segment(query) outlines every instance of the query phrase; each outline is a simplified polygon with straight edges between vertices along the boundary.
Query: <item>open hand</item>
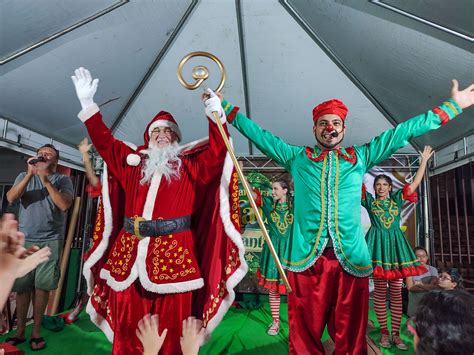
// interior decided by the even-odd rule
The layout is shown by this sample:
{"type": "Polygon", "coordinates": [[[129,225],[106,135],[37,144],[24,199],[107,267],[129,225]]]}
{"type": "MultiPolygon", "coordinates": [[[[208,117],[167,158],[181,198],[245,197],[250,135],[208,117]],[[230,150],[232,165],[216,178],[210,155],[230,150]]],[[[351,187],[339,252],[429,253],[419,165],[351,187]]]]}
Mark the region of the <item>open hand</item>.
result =
{"type": "Polygon", "coordinates": [[[451,97],[463,110],[468,107],[474,104],[474,84],[472,84],[465,89],[461,91],[459,91],[459,85],[458,80],[454,79],[452,80],[451,97]]]}
{"type": "Polygon", "coordinates": [[[167,334],[167,329],[164,329],[161,335],[159,333],[159,326],[158,315],[154,315],[146,314],[138,323],[138,327],[136,331],[136,335],[141,342],[143,346],[144,350],[144,355],[157,355],[162,346],[164,341],[167,334]]]}
{"type": "Polygon", "coordinates": [[[204,343],[205,335],[205,328],[202,327],[202,321],[197,319],[193,317],[189,317],[183,321],[182,326],[182,336],[180,340],[181,349],[184,355],[197,355],[199,351],[200,346],[204,343]]]}
{"type": "Polygon", "coordinates": [[[427,162],[434,153],[434,151],[431,146],[425,146],[423,152],[419,152],[420,154],[421,159],[423,162],[427,162]]]}
{"type": "Polygon", "coordinates": [[[76,91],[77,96],[81,104],[83,110],[94,104],[93,99],[98,87],[99,79],[92,80],[92,77],[88,69],[81,67],[76,69],[74,73],[76,74],[71,77],[74,84],[76,91]]]}
{"type": "Polygon", "coordinates": [[[3,272],[9,273],[14,276],[14,278],[22,277],[42,263],[48,260],[51,253],[50,249],[47,246],[39,250],[37,246],[26,249],[24,247],[24,234],[18,231],[18,223],[11,214],[5,214],[0,223],[0,269],[3,272]]]}
{"type": "MultiPolygon", "coordinates": [[[[32,248],[20,250],[18,252],[18,256],[26,255],[26,257],[17,262],[17,266],[15,269],[16,279],[24,276],[37,267],[38,265],[47,261],[51,255],[51,251],[49,247],[44,247],[30,254],[32,248]]],[[[39,247],[34,247],[37,249],[39,247]]]]}

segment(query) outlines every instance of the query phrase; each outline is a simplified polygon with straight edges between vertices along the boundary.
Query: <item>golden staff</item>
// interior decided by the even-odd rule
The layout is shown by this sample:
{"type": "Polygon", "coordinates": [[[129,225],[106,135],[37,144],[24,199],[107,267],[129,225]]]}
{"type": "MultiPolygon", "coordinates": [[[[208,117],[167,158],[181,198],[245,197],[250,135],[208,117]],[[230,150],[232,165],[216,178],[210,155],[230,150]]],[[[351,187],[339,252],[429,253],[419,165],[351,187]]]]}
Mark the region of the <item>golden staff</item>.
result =
{"type": "MultiPolygon", "coordinates": [[[[247,195],[251,206],[254,211],[258,224],[262,230],[265,241],[268,246],[273,259],[282,278],[286,286],[288,292],[291,292],[292,290],[277,254],[269,236],[252,194],[252,192],[247,182],[239,165],[232,147],[220,120],[217,112],[212,112],[214,118],[233,163],[247,195]]],[[[183,79],[182,74],[182,70],[186,62],[190,59],[197,56],[206,57],[212,60],[218,65],[221,75],[221,79],[219,85],[214,91],[220,91],[224,85],[226,76],[224,67],[221,61],[214,55],[207,52],[200,51],[187,54],[180,62],[177,69],[177,73],[179,81],[186,89],[193,90],[197,89],[209,76],[209,71],[206,66],[201,65],[194,67],[192,71],[192,77],[197,81],[193,84],[190,84],[183,79]]]]}

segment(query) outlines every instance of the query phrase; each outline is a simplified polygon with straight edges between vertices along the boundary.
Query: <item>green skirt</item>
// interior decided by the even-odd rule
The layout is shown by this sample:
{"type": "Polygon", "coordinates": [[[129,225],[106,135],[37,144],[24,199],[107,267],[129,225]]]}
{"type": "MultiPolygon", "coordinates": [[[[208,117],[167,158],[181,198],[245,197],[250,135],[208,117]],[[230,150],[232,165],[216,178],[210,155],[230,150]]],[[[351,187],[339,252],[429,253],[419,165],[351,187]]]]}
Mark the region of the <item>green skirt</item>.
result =
{"type": "MultiPolygon", "coordinates": [[[[276,291],[281,294],[286,294],[286,288],[270,252],[268,245],[264,242],[260,258],[260,266],[256,274],[259,280],[260,285],[268,289],[276,291]]],[[[280,260],[282,259],[286,252],[288,237],[282,236],[274,237],[270,235],[270,238],[277,254],[280,260]]]]}
{"type": "Polygon", "coordinates": [[[376,278],[389,280],[405,278],[409,276],[413,276],[420,275],[428,271],[417,259],[403,232],[399,228],[386,230],[371,227],[366,235],[366,240],[369,251],[371,255],[373,268],[373,277],[376,278]]]}

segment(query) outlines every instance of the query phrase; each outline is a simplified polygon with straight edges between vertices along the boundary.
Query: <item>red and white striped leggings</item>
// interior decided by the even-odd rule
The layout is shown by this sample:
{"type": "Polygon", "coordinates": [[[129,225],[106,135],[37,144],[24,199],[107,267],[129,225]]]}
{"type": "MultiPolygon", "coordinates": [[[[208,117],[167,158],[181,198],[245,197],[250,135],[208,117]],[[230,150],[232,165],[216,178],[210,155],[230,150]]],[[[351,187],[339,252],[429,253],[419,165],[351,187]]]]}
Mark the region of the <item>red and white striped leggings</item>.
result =
{"type": "Polygon", "coordinates": [[[374,278],[374,300],[375,310],[382,334],[388,334],[387,321],[386,299],[387,293],[387,283],[388,281],[390,296],[390,306],[392,326],[392,334],[398,335],[399,331],[402,314],[402,295],[401,291],[403,282],[403,279],[390,280],[378,279],[374,278]]]}
{"type": "Polygon", "coordinates": [[[273,320],[278,321],[279,321],[279,317],[280,299],[280,295],[277,291],[271,290],[269,290],[269,298],[270,308],[272,315],[273,320]]]}

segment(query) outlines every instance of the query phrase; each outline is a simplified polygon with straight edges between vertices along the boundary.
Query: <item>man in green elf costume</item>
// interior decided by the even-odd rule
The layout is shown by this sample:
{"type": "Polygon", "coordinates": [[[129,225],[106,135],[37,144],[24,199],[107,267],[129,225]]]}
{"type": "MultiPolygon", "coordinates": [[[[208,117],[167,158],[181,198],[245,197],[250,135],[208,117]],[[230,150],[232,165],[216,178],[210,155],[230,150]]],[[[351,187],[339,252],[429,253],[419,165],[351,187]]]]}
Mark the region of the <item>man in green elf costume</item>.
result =
{"type": "Polygon", "coordinates": [[[346,131],[345,122],[348,110],[342,101],[334,99],[319,104],[313,110],[313,131],[317,142],[314,147],[290,145],[262,128],[239,112],[239,108],[210,91],[202,96],[207,111],[219,111],[223,107],[230,123],[269,157],[290,172],[294,180],[294,223],[286,257],[281,261],[288,272],[288,278],[293,290],[288,296],[289,330],[289,354],[324,354],[321,338],[326,324],[335,344],[335,353],[363,354],[367,352],[365,335],[368,317],[368,277],[372,272],[372,265],[361,224],[360,213],[361,187],[364,174],[375,165],[385,160],[399,149],[409,144],[410,140],[446,124],[466,108],[474,104],[474,83],[463,91],[458,90],[458,82],[453,80],[451,98],[432,110],[412,118],[383,133],[364,145],[345,148],[341,145],[346,131]]]}

